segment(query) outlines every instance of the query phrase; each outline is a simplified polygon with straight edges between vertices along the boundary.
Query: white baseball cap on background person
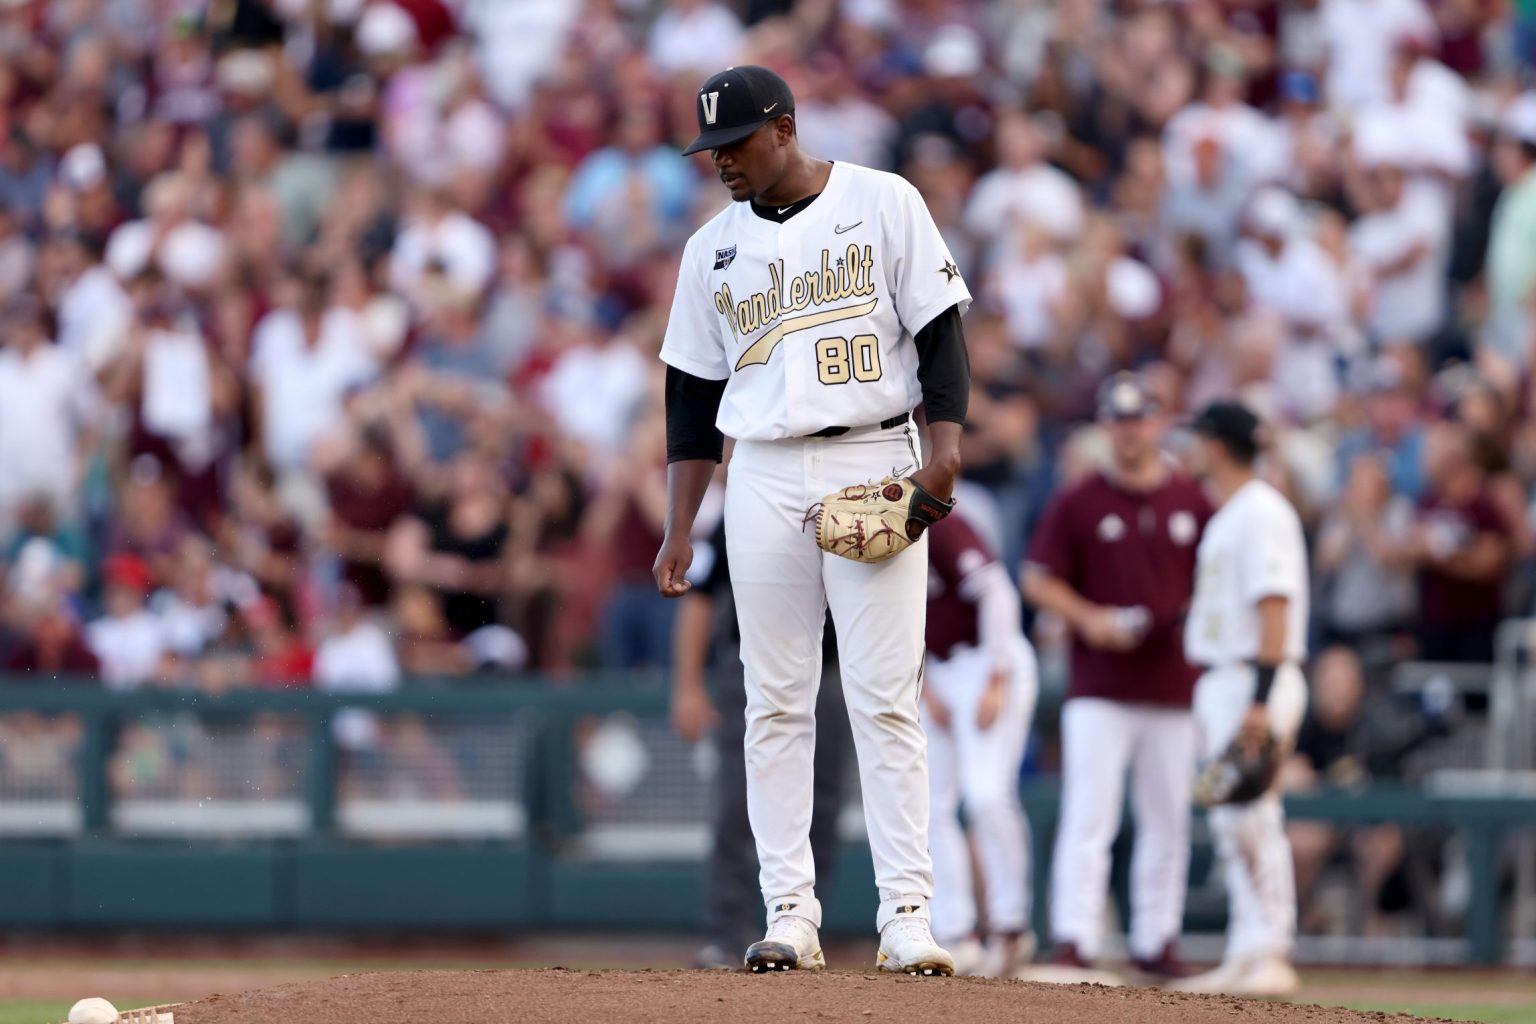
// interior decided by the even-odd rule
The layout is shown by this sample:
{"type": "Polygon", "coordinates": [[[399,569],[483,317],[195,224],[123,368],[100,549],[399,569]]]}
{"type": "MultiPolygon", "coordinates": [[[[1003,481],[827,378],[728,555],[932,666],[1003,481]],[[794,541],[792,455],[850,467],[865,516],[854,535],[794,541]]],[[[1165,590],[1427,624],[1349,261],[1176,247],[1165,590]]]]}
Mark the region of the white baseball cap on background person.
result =
{"type": "Polygon", "coordinates": [[[1292,194],[1281,188],[1272,186],[1260,190],[1251,199],[1244,218],[1245,227],[1258,234],[1273,238],[1287,238],[1295,231],[1300,215],[1300,205],[1292,194]]]}
{"type": "Polygon", "coordinates": [[[356,45],[365,56],[374,57],[403,54],[411,51],[420,43],[416,24],[402,8],[392,3],[382,3],[368,6],[358,21],[355,33],[356,45]]]}
{"type": "Polygon", "coordinates": [[[1528,91],[1521,94],[1508,103],[1501,114],[1499,120],[1500,131],[1507,137],[1530,146],[1536,146],[1536,91],[1528,91]]]}
{"type": "Polygon", "coordinates": [[[59,180],[73,191],[82,192],[92,190],[105,179],[107,171],[106,161],[100,147],[92,141],[75,145],[65,153],[59,164],[59,180]]]}

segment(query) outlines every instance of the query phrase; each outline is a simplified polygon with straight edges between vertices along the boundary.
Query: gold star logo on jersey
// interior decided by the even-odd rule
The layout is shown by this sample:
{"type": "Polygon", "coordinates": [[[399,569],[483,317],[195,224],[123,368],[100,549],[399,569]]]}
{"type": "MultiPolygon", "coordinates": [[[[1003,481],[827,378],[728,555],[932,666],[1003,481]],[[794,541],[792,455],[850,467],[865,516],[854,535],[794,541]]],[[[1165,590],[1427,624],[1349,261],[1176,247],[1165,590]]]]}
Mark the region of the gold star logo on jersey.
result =
{"type": "Polygon", "coordinates": [[[947,259],[938,272],[946,274],[946,283],[953,282],[960,274],[958,268],[952,261],[947,259]]]}

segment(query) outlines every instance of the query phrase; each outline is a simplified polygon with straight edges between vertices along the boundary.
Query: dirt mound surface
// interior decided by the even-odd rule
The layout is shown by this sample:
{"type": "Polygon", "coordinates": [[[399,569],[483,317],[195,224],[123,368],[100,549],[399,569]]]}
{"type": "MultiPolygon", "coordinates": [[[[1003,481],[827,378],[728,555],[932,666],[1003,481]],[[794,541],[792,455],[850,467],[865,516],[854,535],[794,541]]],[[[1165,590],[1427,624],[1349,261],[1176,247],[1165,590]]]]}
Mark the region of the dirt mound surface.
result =
{"type": "Polygon", "coordinates": [[[850,971],[754,976],[741,973],[686,971],[580,971],[556,969],[451,972],[445,971],[355,974],[228,995],[220,994],[175,1008],[176,1024],[385,1024],[396,1021],[429,1024],[578,1024],[585,1022],[693,1024],[777,1024],[830,1021],[908,1024],[1016,1024],[1022,1021],[1073,1024],[1355,1024],[1362,1022],[1418,1022],[1418,1017],[1165,992],[1153,989],[1064,986],[971,979],[925,979],[850,971]]]}

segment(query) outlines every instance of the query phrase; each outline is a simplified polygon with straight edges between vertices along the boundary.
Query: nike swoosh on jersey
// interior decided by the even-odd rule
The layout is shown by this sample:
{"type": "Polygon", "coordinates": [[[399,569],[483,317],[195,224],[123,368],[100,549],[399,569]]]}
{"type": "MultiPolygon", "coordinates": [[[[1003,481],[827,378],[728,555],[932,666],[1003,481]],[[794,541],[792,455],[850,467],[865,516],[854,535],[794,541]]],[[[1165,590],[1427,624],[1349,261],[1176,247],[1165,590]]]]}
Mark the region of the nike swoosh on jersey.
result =
{"type": "Polygon", "coordinates": [[[834,229],[834,234],[841,234],[851,230],[862,224],[862,220],[851,225],[845,226],[837,225],[834,229]]]}
{"type": "Polygon", "coordinates": [[[804,314],[782,320],[754,342],[743,352],[735,366],[737,371],[749,365],[766,364],[780,341],[788,334],[841,321],[869,315],[874,311],[878,303],[878,298],[862,303],[804,314]]]}
{"type": "Polygon", "coordinates": [[[776,211],[780,215],[784,214],[788,210],[793,207],[784,207],[786,208],[781,208],[776,211]]]}

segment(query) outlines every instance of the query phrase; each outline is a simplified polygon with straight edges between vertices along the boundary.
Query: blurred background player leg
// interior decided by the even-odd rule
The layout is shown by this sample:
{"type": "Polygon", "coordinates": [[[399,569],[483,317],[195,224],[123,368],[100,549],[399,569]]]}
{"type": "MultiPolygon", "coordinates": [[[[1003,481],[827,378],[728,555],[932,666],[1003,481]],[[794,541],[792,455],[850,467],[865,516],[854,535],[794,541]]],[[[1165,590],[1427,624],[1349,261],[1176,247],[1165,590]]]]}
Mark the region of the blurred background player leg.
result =
{"type": "Polygon", "coordinates": [[[1189,973],[1178,954],[1177,945],[1182,926],[1190,851],[1191,791],[1194,779],[1196,732],[1192,714],[1184,709],[1136,707],[1137,729],[1131,769],[1131,789],[1136,831],[1131,863],[1131,908],[1128,944],[1132,967],[1152,980],[1163,981],[1184,977],[1189,973]]]}
{"type": "Polygon", "coordinates": [[[993,977],[1010,977],[1033,957],[1036,942],[1030,926],[1031,896],[1030,832],[1017,788],[1037,696],[1038,682],[1033,652],[1021,635],[1012,669],[1005,683],[996,684],[984,658],[973,659],[979,663],[969,673],[980,685],[972,684],[978,696],[969,712],[957,715],[956,732],[961,739],[960,790],[983,875],[987,932],[987,958],[980,973],[993,977]]]}
{"type": "Polygon", "coordinates": [[[931,806],[930,845],[935,863],[935,929],[940,941],[956,952],[958,973],[1009,977],[1033,955],[1035,942],[1029,927],[1030,891],[1029,829],[1018,793],[1019,776],[1039,685],[1033,651],[1020,630],[1020,610],[1014,588],[970,514],[953,516],[930,530],[929,603],[925,640],[929,651],[924,690],[924,728],[929,738],[931,806]],[[963,806],[984,891],[987,944],[982,945],[971,853],[957,818],[963,806]]]}
{"type": "Polygon", "coordinates": [[[971,851],[960,823],[959,745],[955,737],[951,695],[947,700],[936,695],[954,688],[944,685],[946,676],[953,676],[948,662],[930,658],[925,667],[923,724],[928,744],[930,796],[930,844],[934,873],[933,929],[936,940],[952,953],[957,975],[973,975],[984,960],[985,951],[977,934],[978,916],[972,869],[971,851]]]}
{"type": "MultiPolygon", "coordinates": [[[[1293,992],[1299,983],[1289,960],[1295,936],[1296,914],[1294,871],[1278,793],[1273,791],[1255,801],[1212,808],[1207,817],[1222,862],[1229,899],[1227,946],[1222,963],[1215,969],[1179,984],[1180,990],[1258,995],[1284,995],[1293,992]]],[[[1195,706],[1203,759],[1215,759],[1233,740],[1253,698],[1253,668],[1241,665],[1207,671],[1196,688],[1195,706]]],[[[1268,703],[1272,730],[1284,748],[1292,744],[1306,706],[1306,684],[1298,667],[1288,665],[1278,673],[1268,703]]]]}
{"type": "MultiPolygon", "coordinates": [[[[1131,706],[1099,698],[1079,697],[1067,700],[1061,715],[1062,769],[1062,799],[1052,863],[1051,894],[1051,936],[1055,946],[1052,965],[1065,971],[1090,971],[1101,950],[1112,845],[1121,823],[1126,768],[1135,740],[1134,712],[1131,706]]],[[[1071,973],[1060,976],[1063,981],[1082,980],[1071,973]]]]}

